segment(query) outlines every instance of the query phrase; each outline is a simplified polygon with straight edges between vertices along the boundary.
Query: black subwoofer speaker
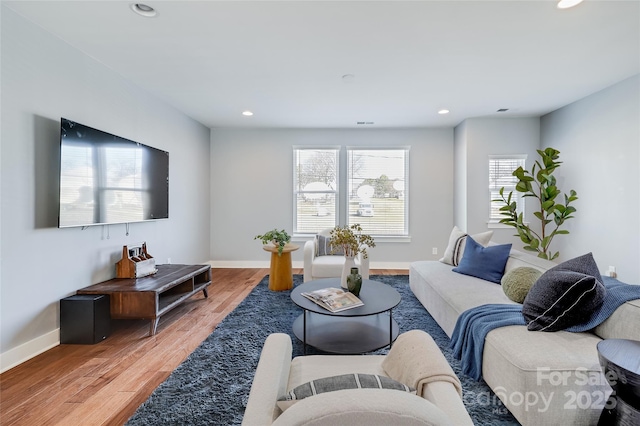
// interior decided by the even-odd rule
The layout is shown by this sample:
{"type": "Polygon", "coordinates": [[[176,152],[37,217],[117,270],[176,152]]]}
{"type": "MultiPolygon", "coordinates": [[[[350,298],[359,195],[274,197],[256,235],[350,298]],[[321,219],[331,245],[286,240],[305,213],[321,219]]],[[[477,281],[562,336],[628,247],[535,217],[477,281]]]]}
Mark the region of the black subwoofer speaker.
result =
{"type": "Polygon", "coordinates": [[[110,300],[108,295],[74,295],[60,300],[60,344],[95,344],[107,338],[110,332],[110,300]]]}

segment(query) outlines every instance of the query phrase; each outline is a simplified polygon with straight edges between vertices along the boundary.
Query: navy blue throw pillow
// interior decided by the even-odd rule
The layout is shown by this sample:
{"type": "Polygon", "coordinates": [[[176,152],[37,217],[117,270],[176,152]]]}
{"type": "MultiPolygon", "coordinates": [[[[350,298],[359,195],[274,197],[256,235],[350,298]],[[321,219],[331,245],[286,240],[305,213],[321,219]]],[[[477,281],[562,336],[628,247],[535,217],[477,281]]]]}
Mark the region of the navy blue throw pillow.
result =
{"type": "Polygon", "coordinates": [[[546,271],[531,288],[523,303],[523,315],[529,331],[544,331],[551,332],[565,329],[575,325],[586,323],[595,311],[601,307],[607,290],[602,282],[601,275],[592,254],[588,254],[569,260],[546,271]]]}
{"type": "Polygon", "coordinates": [[[512,244],[497,245],[484,247],[478,243],[470,236],[468,236],[462,259],[460,260],[459,265],[452,271],[472,276],[496,283],[500,284],[510,252],[512,244]]]}

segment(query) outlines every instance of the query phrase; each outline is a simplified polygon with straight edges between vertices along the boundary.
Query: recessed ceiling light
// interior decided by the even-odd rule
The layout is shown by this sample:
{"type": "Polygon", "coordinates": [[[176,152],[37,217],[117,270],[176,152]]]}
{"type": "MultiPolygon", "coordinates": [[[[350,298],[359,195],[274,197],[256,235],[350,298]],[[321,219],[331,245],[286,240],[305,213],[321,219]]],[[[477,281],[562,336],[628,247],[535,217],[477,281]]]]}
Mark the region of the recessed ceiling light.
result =
{"type": "Polygon", "coordinates": [[[447,114],[450,112],[448,109],[440,109],[438,112],[438,114],[442,115],[447,114]]]}
{"type": "Polygon", "coordinates": [[[147,17],[155,17],[157,14],[156,10],[152,7],[142,3],[135,3],[131,5],[131,9],[136,13],[142,16],[147,17]]]}
{"type": "Polygon", "coordinates": [[[557,5],[557,8],[561,9],[565,9],[573,7],[581,3],[584,0],[560,0],[557,5]]]}
{"type": "Polygon", "coordinates": [[[246,110],[242,112],[242,115],[247,116],[252,116],[253,114],[254,113],[248,110],[246,110]]]}

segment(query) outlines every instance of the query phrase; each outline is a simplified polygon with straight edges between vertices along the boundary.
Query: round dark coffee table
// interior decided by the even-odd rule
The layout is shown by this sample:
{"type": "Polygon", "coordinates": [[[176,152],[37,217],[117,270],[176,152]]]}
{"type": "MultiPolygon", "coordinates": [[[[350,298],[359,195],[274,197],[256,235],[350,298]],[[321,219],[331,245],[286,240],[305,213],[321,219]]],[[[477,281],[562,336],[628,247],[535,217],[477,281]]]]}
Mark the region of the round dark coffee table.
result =
{"type": "Polygon", "coordinates": [[[598,357],[605,377],[611,386],[613,391],[601,416],[598,425],[640,425],[640,341],[621,339],[605,339],[597,344],[598,357]]]}
{"type": "Polygon", "coordinates": [[[398,305],[401,299],[400,294],[389,285],[375,281],[363,279],[362,287],[359,297],[365,305],[335,313],[327,310],[301,295],[301,293],[332,287],[340,288],[340,278],[327,278],[308,282],[295,287],[291,293],[291,300],[305,311],[293,322],[293,331],[297,338],[303,342],[305,355],[307,344],[325,352],[340,354],[359,354],[373,351],[393,344],[398,335],[398,325],[392,316],[392,309],[398,305]]]}

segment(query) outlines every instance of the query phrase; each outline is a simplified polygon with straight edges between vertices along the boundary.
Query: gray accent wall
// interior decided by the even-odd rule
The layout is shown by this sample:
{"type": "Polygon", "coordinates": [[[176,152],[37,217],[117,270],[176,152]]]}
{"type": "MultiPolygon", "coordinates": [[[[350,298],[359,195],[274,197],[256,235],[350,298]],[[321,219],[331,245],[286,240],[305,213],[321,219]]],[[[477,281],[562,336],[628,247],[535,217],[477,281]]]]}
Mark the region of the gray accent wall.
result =
{"type": "Polygon", "coordinates": [[[541,138],[543,147],[551,146],[559,150],[563,164],[557,173],[560,187],[564,191],[575,189],[578,193],[579,199],[575,205],[578,210],[573,220],[567,222],[571,234],[557,239],[557,247],[565,260],[591,251],[602,273],[606,272],[609,266],[615,266],[620,280],[624,282],[640,284],[640,148],[640,76],[637,75],[624,81],[541,117],[541,138]]]}
{"type": "MultiPolygon", "coordinates": [[[[211,225],[211,253],[214,266],[268,266],[269,253],[261,249],[261,243],[252,238],[275,227],[292,233],[293,215],[293,146],[325,147],[330,146],[393,147],[410,146],[409,206],[411,242],[386,241],[376,240],[377,246],[370,251],[370,260],[375,267],[407,267],[410,261],[422,259],[439,259],[445,249],[453,222],[453,129],[376,130],[280,129],[241,130],[237,129],[213,129],[211,135],[212,210],[211,225]],[[438,248],[438,255],[431,254],[434,247],[438,248]]],[[[291,255],[295,266],[302,263],[302,247],[291,255]]],[[[305,241],[293,241],[302,246],[305,241]]]]}
{"type": "Polygon", "coordinates": [[[123,245],[147,242],[149,252],[161,264],[171,257],[173,263],[201,263],[209,260],[210,212],[209,183],[210,130],[130,83],[104,66],[2,6],[1,19],[1,97],[0,196],[1,267],[0,278],[0,366],[3,370],[58,343],[59,300],[72,294],[78,289],[115,276],[115,263],[120,259],[123,245]],[[125,225],[95,226],[87,228],[57,228],[59,128],[60,116],[170,152],[170,219],[130,225],[128,237],[125,225]]]}

